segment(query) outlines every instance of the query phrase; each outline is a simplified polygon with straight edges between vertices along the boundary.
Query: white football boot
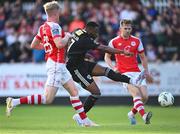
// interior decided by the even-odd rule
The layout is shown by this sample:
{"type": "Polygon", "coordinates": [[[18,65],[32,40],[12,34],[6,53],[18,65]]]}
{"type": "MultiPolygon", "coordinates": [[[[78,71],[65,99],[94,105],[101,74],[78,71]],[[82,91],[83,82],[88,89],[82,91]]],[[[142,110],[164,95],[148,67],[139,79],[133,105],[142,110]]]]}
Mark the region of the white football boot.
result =
{"type": "Polygon", "coordinates": [[[131,124],[132,125],[136,125],[136,119],[134,115],[130,114],[130,111],[128,114],[128,118],[131,124]]]}
{"type": "Polygon", "coordinates": [[[90,127],[99,126],[99,125],[90,120],[88,117],[83,120],[80,118],[79,114],[75,114],[73,117],[73,121],[74,119],[78,125],[82,127],[90,127]]]}
{"type": "Polygon", "coordinates": [[[143,118],[145,122],[145,124],[150,124],[150,120],[152,116],[152,112],[148,112],[144,114],[143,118]]]}
{"type": "Polygon", "coordinates": [[[12,111],[14,107],[12,103],[13,103],[12,100],[13,102],[13,98],[9,97],[6,99],[6,116],[9,117],[11,116],[12,111]]]}
{"type": "Polygon", "coordinates": [[[83,122],[83,126],[88,127],[95,127],[99,126],[99,125],[92,121],[91,121],[88,117],[84,119],[83,122]]]}

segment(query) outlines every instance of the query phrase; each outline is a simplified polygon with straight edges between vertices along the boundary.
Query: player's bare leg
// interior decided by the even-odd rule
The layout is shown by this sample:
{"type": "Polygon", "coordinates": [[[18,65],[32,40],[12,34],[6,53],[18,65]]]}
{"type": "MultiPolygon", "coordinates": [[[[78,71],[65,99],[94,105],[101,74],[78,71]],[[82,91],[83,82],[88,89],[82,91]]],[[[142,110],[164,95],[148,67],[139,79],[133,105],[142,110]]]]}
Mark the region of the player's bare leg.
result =
{"type": "Polygon", "coordinates": [[[152,113],[151,112],[147,112],[146,114],[144,107],[144,103],[142,101],[141,93],[138,87],[136,87],[132,85],[128,84],[128,89],[131,94],[133,97],[134,106],[130,112],[129,111],[128,116],[129,120],[130,118],[131,124],[136,124],[135,119],[135,117],[134,117],[137,112],[139,112],[142,118],[145,122],[145,124],[150,124],[150,120],[152,116],[152,113]]]}
{"type": "Polygon", "coordinates": [[[92,74],[94,76],[105,76],[115,81],[129,83],[130,82],[130,78],[128,76],[122,75],[119,73],[115,72],[111,69],[106,67],[104,67],[98,64],[97,63],[93,69],[92,74]]]}
{"type": "Polygon", "coordinates": [[[55,96],[58,89],[57,87],[50,86],[46,86],[45,89],[45,93],[41,95],[40,94],[36,94],[28,96],[15,99],[10,97],[9,96],[6,100],[7,107],[6,105],[6,113],[7,117],[10,117],[13,110],[16,106],[23,104],[48,104],[52,103],[52,100],[53,102],[55,96]]]}
{"type": "MultiPolygon", "coordinates": [[[[141,86],[140,85],[139,90],[141,94],[142,100],[144,104],[148,101],[148,95],[147,90],[147,86],[141,86]]],[[[146,113],[145,124],[150,124],[150,121],[152,117],[152,112],[148,112],[146,113]]]]}
{"type": "Polygon", "coordinates": [[[147,86],[140,86],[139,89],[142,99],[142,100],[144,104],[148,101],[148,97],[147,86]]]}
{"type": "Polygon", "coordinates": [[[95,76],[105,76],[114,81],[128,83],[128,84],[132,84],[136,86],[140,85],[141,83],[145,78],[144,70],[140,72],[138,76],[135,78],[129,78],[128,76],[120,74],[121,73],[116,72],[109,68],[101,66],[102,65],[96,64],[92,72],[92,75],[95,76]]]}
{"type": "Polygon", "coordinates": [[[51,104],[53,101],[58,90],[58,88],[56,87],[50,86],[46,86],[44,96],[45,94],[46,101],[45,99],[45,104],[51,104]]]}
{"type": "Polygon", "coordinates": [[[71,79],[63,85],[65,89],[69,92],[70,96],[70,100],[72,105],[75,110],[76,110],[77,114],[74,115],[73,118],[77,123],[80,126],[90,127],[93,126],[97,126],[97,124],[96,124],[89,119],[84,111],[84,108],[82,103],[79,98],[78,94],[78,90],[76,88],[74,81],[71,79]]]}
{"type": "MultiPolygon", "coordinates": [[[[128,90],[133,97],[134,99],[136,96],[140,96],[138,89],[138,88],[130,84],[128,84],[127,87],[128,90]]],[[[135,110],[137,109],[133,107],[129,113],[128,112],[128,117],[130,121],[131,124],[134,125],[136,124],[135,114],[139,111],[135,110]]]]}

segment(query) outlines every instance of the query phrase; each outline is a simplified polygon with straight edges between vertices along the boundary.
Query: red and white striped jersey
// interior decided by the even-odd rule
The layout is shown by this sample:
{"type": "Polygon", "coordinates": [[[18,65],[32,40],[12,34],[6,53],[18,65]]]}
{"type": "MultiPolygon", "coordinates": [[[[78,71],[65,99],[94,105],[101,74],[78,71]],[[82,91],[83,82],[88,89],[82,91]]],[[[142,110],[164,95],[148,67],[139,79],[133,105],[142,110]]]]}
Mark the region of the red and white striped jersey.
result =
{"type": "Polygon", "coordinates": [[[62,37],[62,39],[65,35],[64,32],[60,26],[60,25],[54,22],[46,21],[45,23],[41,25],[36,36],[37,39],[41,40],[42,45],[43,44],[45,51],[45,60],[48,60],[46,59],[51,58],[53,61],[61,63],[65,63],[65,48],[58,49],[56,46],[54,41],[52,40],[57,37],[62,37]]]}
{"type": "Polygon", "coordinates": [[[131,35],[128,39],[125,39],[120,36],[118,36],[114,38],[109,42],[109,46],[113,48],[119,49],[121,50],[125,50],[129,52],[132,52],[134,55],[130,57],[131,56],[127,56],[123,54],[115,54],[116,66],[117,70],[121,73],[130,72],[139,72],[140,70],[138,66],[137,58],[137,54],[143,52],[144,52],[143,44],[142,43],[139,38],[135,37],[131,35]]]}

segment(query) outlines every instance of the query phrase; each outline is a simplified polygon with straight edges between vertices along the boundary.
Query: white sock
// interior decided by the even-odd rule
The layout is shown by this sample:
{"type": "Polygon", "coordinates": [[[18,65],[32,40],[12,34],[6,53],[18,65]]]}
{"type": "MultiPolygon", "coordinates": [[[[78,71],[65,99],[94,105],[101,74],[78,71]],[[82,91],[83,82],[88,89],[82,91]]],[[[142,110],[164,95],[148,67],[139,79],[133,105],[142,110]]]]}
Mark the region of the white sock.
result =
{"type": "Polygon", "coordinates": [[[20,103],[20,99],[13,99],[12,101],[12,105],[15,106],[19,105],[20,103]]]}
{"type": "Polygon", "coordinates": [[[131,110],[128,114],[130,116],[134,116],[134,114],[131,110]]]}
{"type": "Polygon", "coordinates": [[[147,114],[145,113],[142,118],[145,122],[147,115],[147,114]]]}

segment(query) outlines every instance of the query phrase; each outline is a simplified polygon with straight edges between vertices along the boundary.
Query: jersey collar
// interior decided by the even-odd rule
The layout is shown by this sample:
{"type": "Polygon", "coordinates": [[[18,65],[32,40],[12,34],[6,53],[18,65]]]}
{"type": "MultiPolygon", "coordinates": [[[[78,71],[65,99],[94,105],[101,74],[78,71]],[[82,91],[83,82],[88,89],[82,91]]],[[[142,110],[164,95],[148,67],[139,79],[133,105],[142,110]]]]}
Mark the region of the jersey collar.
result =
{"type": "Polygon", "coordinates": [[[127,40],[131,38],[131,34],[128,39],[127,37],[126,39],[121,36],[121,34],[119,34],[119,38],[124,39],[122,40],[127,40]]]}

